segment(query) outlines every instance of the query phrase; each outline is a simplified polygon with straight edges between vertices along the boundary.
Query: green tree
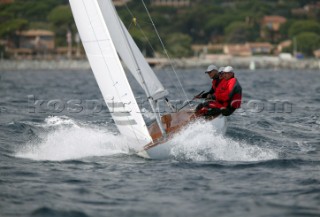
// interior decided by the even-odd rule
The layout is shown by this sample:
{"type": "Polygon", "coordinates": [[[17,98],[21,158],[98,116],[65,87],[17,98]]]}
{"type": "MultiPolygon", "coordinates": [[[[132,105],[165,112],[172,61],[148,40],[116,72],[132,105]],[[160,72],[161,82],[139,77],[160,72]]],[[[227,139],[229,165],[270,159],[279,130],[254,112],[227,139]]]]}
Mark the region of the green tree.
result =
{"type": "Polygon", "coordinates": [[[320,37],[318,34],[311,32],[304,32],[306,33],[302,33],[297,36],[296,37],[298,51],[303,53],[308,56],[312,56],[313,55],[313,51],[320,48],[320,37]]]}
{"type": "Polygon", "coordinates": [[[32,2],[28,2],[24,3],[24,7],[25,11],[22,13],[24,13],[24,17],[31,21],[42,21],[46,20],[47,15],[50,11],[52,8],[50,5],[45,2],[42,1],[37,3],[30,1],[32,2]]]}
{"type": "Polygon", "coordinates": [[[2,37],[10,35],[14,33],[18,30],[18,31],[23,29],[27,27],[28,23],[27,19],[15,18],[14,15],[7,10],[4,10],[0,12],[0,37],[2,37]]]}
{"type": "Polygon", "coordinates": [[[2,37],[6,36],[11,35],[17,31],[22,30],[28,25],[28,21],[24,19],[11,19],[13,20],[9,20],[0,24],[0,37],[2,37]]]}
{"type": "Polygon", "coordinates": [[[171,22],[171,26],[175,25],[174,31],[179,32],[190,35],[194,43],[207,43],[210,39],[211,34],[217,30],[214,28],[206,28],[206,23],[210,20],[213,15],[219,15],[223,11],[218,7],[206,4],[205,5],[199,4],[195,4],[183,13],[178,13],[175,22],[171,22]],[[179,26],[174,24],[179,22],[179,26]]]}
{"type": "Polygon", "coordinates": [[[248,41],[250,41],[251,28],[245,23],[243,22],[233,22],[225,28],[225,33],[227,42],[230,43],[244,43],[248,41]]]}
{"type": "MultiPolygon", "coordinates": [[[[231,43],[238,43],[248,41],[258,41],[260,33],[260,21],[263,16],[273,14],[288,17],[288,22],[282,26],[280,31],[283,36],[282,40],[299,36],[303,33],[314,33],[320,36],[320,23],[316,22],[316,19],[320,20],[320,12],[316,12],[313,18],[309,16],[297,17],[291,14],[291,9],[301,7],[316,1],[314,0],[289,0],[291,1],[277,0],[198,0],[192,1],[191,7],[178,8],[172,7],[152,7],[149,0],[146,3],[155,24],[160,34],[165,41],[173,46],[169,51],[174,55],[179,55],[185,52],[189,55],[190,45],[183,44],[191,39],[193,43],[208,43],[213,39],[218,43],[223,42],[223,39],[231,43]],[[183,38],[183,43],[173,38],[174,35],[183,38]]],[[[70,29],[73,33],[77,32],[67,0],[15,0],[13,4],[0,4],[0,37],[5,38],[12,38],[17,30],[22,30],[27,28],[44,29],[49,29],[54,31],[56,35],[56,45],[61,46],[66,45],[66,32],[70,29]]],[[[140,1],[129,1],[125,7],[117,7],[117,10],[125,25],[134,30],[130,30],[139,47],[149,56],[153,54],[152,50],[148,44],[150,44],[159,51],[163,50],[159,45],[157,37],[143,5],[140,1]],[[144,35],[139,33],[140,29],[134,29],[132,23],[132,16],[136,17],[139,25],[149,39],[147,41],[144,35]]],[[[269,32],[271,41],[273,37],[274,32],[269,32]]],[[[310,41],[298,43],[308,44],[310,41]]]]}
{"type": "Polygon", "coordinates": [[[168,52],[170,55],[170,56],[179,58],[184,57],[186,57],[192,55],[191,45],[192,39],[191,37],[185,34],[177,33],[172,33],[174,34],[170,34],[166,39],[166,45],[168,52]]]}
{"type": "Polygon", "coordinates": [[[292,26],[295,21],[293,20],[287,20],[287,22],[281,25],[279,31],[279,32],[284,38],[288,38],[289,37],[288,33],[289,35],[289,30],[291,26],[292,26]]]}
{"type": "Polygon", "coordinates": [[[76,32],[76,28],[74,24],[74,20],[72,14],[70,6],[66,5],[60,5],[55,8],[50,12],[48,16],[48,21],[52,22],[52,27],[56,34],[56,44],[61,46],[62,45],[66,45],[66,34],[68,30],[72,30],[73,34],[74,33],[76,32]]]}
{"type": "Polygon", "coordinates": [[[52,9],[61,4],[67,1],[61,0],[40,0],[42,1],[36,0],[15,0],[14,4],[0,5],[0,11],[5,11],[13,15],[14,18],[18,19],[18,18],[27,20],[30,22],[42,22],[46,21],[47,16],[52,9]]]}
{"type": "Polygon", "coordinates": [[[58,27],[62,25],[69,25],[73,23],[73,18],[70,6],[62,5],[55,8],[50,12],[48,16],[48,20],[53,23],[56,27],[58,27]]]}
{"type": "Polygon", "coordinates": [[[209,17],[205,24],[205,31],[207,34],[208,35],[224,35],[224,30],[226,26],[234,20],[233,16],[226,14],[222,14],[224,15],[219,15],[215,16],[213,15],[209,17]]]}
{"type": "Polygon", "coordinates": [[[129,30],[129,31],[135,42],[144,55],[150,57],[154,56],[154,50],[156,46],[156,44],[155,37],[152,36],[151,31],[145,31],[141,29],[138,27],[131,27],[129,30]]]}
{"type": "Polygon", "coordinates": [[[318,34],[320,34],[320,24],[315,21],[309,20],[305,20],[307,21],[297,21],[293,23],[289,29],[289,35],[291,38],[300,34],[300,33],[307,32],[312,32],[318,34]]]}

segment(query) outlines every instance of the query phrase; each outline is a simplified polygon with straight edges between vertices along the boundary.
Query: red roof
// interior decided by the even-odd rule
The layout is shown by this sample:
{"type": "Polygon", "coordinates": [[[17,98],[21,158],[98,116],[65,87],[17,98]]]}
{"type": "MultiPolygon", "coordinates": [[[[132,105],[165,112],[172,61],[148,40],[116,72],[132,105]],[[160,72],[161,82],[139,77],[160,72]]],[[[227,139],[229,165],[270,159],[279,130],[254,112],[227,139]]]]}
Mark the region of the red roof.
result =
{"type": "Polygon", "coordinates": [[[269,22],[276,23],[284,23],[288,20],[284,17],[275,15],[276,16],[266,16],[263,18],[263,22],[266,23],[271,23],[269,22]]]}

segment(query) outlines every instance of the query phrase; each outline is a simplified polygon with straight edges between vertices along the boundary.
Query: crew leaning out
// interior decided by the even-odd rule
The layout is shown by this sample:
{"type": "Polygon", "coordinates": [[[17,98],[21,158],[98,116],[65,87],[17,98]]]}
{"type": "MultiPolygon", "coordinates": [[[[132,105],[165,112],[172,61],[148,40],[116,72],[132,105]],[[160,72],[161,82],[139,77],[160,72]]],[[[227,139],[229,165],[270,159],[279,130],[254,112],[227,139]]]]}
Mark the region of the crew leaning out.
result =
{"type": "Polygon", "coordinates": [[[236,109],[240,108],[241,104],[242,96],[242,89],[240,84],[234,76],[234,71],[231,66],[223,67],[218,70],[217,67],[210,65],[206,73],[208,72],[209,69],[214,69],[214,72],[207,73],[212,80],[213,79],[212,83],[212,87],[210,91],[200,96],[196,96],[196,98],[206,98],[206,102],[199,104],[196,109],[196,114],[200,116],[210,117],[215,116],[222,114],[222,115],[227,116],[231,115],[236,109]]]}
{"type": "Polygon", "coordinates": [[[211,89],[207,92],[197,96],[194,97],[197,98],[203,98],[209,100],[215,99],[214,98],[214,94],[215,90],[219,83],[221,79],[220,76],[220,70],[223,68],[222,67],[218,70],[218,68],[214,65],[209,65],[206,71],[204,72],[210,77],[208,78],[212,79],[212,84],[211,89]]]}

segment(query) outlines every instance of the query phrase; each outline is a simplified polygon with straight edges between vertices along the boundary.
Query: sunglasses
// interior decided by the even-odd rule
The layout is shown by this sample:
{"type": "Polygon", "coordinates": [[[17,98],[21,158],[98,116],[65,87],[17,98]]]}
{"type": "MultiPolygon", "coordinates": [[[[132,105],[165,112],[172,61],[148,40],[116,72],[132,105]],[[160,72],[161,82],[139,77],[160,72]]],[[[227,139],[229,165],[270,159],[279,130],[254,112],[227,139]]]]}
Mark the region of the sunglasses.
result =
{"type": "Polygon", "coordinates": [[[207,74],[214,72],[212,71],[214,70],[205,72],[207,74]]]}

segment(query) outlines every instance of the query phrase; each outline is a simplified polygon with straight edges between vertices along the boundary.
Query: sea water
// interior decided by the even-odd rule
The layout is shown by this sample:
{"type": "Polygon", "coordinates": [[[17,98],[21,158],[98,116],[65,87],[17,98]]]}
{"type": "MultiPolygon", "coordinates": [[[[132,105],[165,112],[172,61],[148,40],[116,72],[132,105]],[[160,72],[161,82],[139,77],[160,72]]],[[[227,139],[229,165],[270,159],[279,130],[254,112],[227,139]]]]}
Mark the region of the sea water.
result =
{"type": "MultiPolygon", "coordinates": [[[[305,216],[320,216],[320,71],[271,70],[235,70],[243,89],[243,103],[241,108],[228,118],[228,127],[225,135],[214,134],[215,130],[209,123],[197,122],[187,127],[173,138],[169,160],[145,160],[131,153],[129,142],[119,134],[103,101],[92,72],[87,70],[9,71],[0,71],[0,216],[131,216],[305,216]]],[[[168,97],[178,107],[182,105],[185,98],[191,98],[203,90],[210,90],[210,81],[203,72],[204,68],[178,70],[186,94],[181,91],[174,75],[168,70],[157,70],[156,73],[170,93],[168,97]]],[[[146,103],[140,103],[146,122],[151,122],[154,116],[146,103]]],[[[138,101],[146,101],[143,92],[136,82],[131,82],[138,101]]]]}

